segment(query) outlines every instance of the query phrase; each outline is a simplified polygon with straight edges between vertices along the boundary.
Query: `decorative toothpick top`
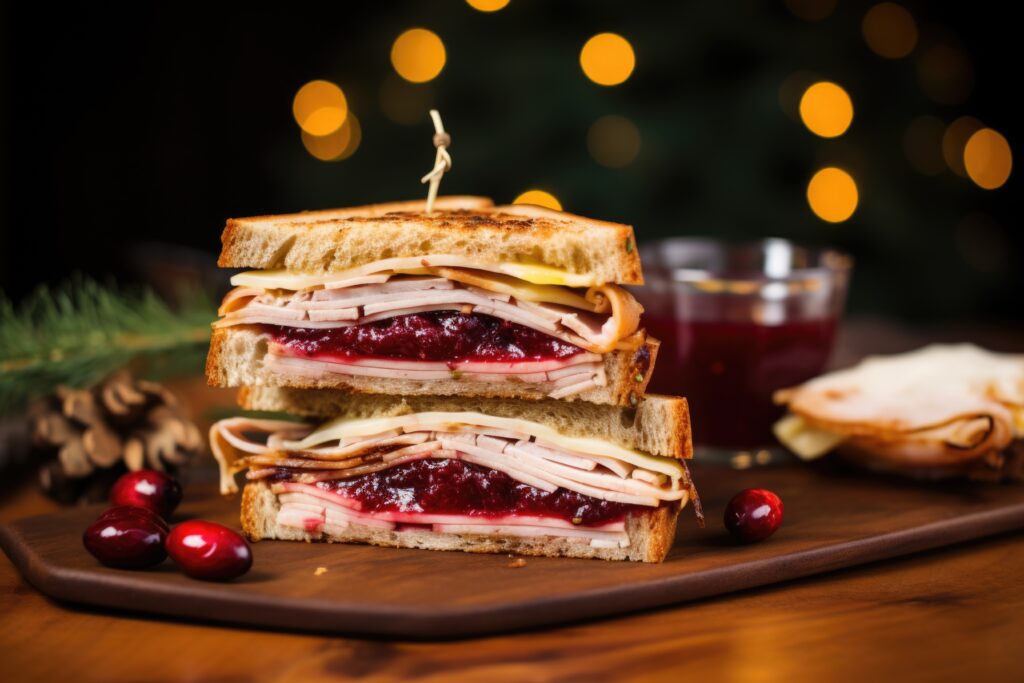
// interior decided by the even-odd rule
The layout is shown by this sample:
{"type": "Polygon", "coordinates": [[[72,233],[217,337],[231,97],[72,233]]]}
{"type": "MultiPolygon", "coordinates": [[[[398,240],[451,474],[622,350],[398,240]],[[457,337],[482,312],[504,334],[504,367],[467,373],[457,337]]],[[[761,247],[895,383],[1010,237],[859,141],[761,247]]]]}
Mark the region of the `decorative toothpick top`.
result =
{"type": "Polygon", "coordinates": [[[451,144],[451,137],[444,129],[440,115],[437,110],[429,110],[435,129],[435,134],[432,141],[437,151],[433,169],[421,179],[421,183],[429,183],[428,196],[426,206],[427,213],[432,212],[435,201],[443,174],[452,169],[452,159],[447,149],[451,144]]]}

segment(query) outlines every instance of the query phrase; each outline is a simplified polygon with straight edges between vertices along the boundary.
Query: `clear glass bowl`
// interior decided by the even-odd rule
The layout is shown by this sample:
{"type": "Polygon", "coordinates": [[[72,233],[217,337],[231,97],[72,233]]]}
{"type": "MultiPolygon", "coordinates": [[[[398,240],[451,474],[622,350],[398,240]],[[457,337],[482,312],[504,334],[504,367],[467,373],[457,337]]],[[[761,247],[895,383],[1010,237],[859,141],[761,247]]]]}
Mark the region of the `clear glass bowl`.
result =
{"type": "Polygon", "coordinates": [[[705,449],[754,452],[776,445],[770,426],[782,413],[772,400],[774,391],[801,383],[821,373],[828,363],[845,300],[852,264],[850,257],[830,249],[817,250],[800,247],[780,238],[734,245],[703,238],[674,238],[640,247],[646,285],[633,290],[645,308],[643,323],[650,333],[662,341],[648,392],[685,395],[690,403],[694,442],[705,449]]]}

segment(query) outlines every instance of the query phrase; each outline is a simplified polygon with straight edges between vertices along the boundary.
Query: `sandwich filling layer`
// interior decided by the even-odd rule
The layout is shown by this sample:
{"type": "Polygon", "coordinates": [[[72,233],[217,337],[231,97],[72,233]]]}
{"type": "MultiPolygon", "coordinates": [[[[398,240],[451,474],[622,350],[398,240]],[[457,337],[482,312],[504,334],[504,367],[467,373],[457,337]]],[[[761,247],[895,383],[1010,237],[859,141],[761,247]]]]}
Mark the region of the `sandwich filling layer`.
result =
{"type": "Polygon", "coordinates": [[[616,285],[601,285],[583,289],[537,283],[483,270],[432,265],[426,256],[419,267],[374,272],[372,265],[346,275],[296,276],[244,273],[232,279],[238,286],[225,297],[216,326],[256,325],[272,339],[263,363],[272,372],[322,379],[332,374],[426,380],[464,379],[473,381],[541,383],[552,398],[562,398],[607,384],[602,355],[642,343],[642,333],[638,334],[640,307],[632,296],[616,285]],[[276,287],[289,284],[305,287],[293,290],[276,287]]]}
{"type": "Polygon", "coordinates": [[[563,436],[550,428],[524,420],[468,413],[420,413],[384,418],[332,421],[318,428],[295,422],[233,418],[218,422],[211,428],[211,444],[222,469],[222,492],[236,490],[233,475],[246,469],[249,480],[265,480],[280,500],[277,524],[302,529],[314,537],[353,525],[391,529],[496,535],[557,536],[598,547],[628,547],[625,518],[667,504],[686,504],[692,487],[681,461],[651,455],[595,439],[563,436]]]}

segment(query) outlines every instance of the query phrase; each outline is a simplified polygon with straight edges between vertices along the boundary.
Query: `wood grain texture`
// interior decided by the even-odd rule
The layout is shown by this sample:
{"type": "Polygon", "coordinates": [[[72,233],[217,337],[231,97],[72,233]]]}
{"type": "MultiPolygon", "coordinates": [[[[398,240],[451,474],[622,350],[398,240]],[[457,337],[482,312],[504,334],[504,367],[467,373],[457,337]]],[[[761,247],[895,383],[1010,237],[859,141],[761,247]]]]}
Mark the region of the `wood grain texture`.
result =
{"type": "MultiPolygon", "coordinates": [[[[19,568],[43,593],[62,600],[173,616],[201,618],[268,627],[423,638],[462,637],[607,616],[711,596],[892,557],[1024,527],[1024,491],[1018,487],[963,484],[937,487],[802,466],[790,466],[743,471],[697,466],[694,473],[710,514],[709,529],[701,530],[684,517],[676,545],[663,565],[645,565],[530,557],[525,567],[513,568],[507,556],[442,553],[338,545],[268,542],[254,545],[255,569],[241,580],[223,585],[188,580],[167,562],[149,571],[116,570],[100,566],[81,548],[80,533],[99,510],[82,509],[23,520],[0,528],[0,542],[19,568]],[[727,499],[738,489],[756,485],[776,490],[787,503],[785,524],[769,542],[747,546],[733,545],[717,521],[727,499]],[[328,572],[315,576],[318,566],[328,572]]],[[[181,516],[212,518],[237,526],[236,502],[217,498],[208,485],[192,489],[181,516]]]]}
{"type": "MultiPolygon", "coordinates": [[[[15,681],[138,682],[202,681],[268,683],[339,681],[503,682],[542,681],[827,681],[834,683],[877,681],[1024,681],[1024,665],[1019,654],[1020,633],[1024,627],[1024,533],[1016,533],[719,597],[613,619],[462,641],[425,643],[396,639],[361,639],[224,626],[203,622],[147,617],[129,612],[81,607],[49,599],[26,582],[5,556],[0,558],[0,679],[15,681]]],[[[931,340],[958,341],[971,339],[997,350],[1018,351],[1024,343],[1024,329],[1010,335],[1005,326],[928,329],[923,335],[879,320],[845,321],[836,355],[836,367],[855,362],[867,351],[898,353],[931,340]]],[[[0,524],[59,509],[28,480],[15,487],[8,475],[0,492],[0,524]]],[[[207,389],[201,379],[175,388],[200,417],[208,407],[232,405],[233,391],[207,389]]],[[[787,538],[797,501],[788,499],[788,524],[772,542],[787,538]]],[[[709,502],[709,539],[718,531],[720,509],[712,509],[709,502]]],[[[682,538],[700,537],[684,518],[682,538]]]]}

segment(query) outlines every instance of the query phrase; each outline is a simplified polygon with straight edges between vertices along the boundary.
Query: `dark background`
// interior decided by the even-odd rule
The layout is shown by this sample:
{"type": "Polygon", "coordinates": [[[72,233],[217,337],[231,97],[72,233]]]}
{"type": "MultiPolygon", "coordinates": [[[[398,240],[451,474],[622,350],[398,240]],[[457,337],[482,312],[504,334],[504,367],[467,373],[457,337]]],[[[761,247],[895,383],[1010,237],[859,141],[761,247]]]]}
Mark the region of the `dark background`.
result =
{"type": "Polygon", "coordinates": [[[906,3],[924,37],[937,31],[962,49],[973,72],[973,88],[959,104],[936,104],[919,88],[914,56],[888,61],[869,51],[860,29],[869,2],[840,2],[826,18],[815,22],[799,19],[782,2],[646,3],[516,0],[496,14],[479,13],[460,0],[297,5],[272,8],[222,4],[141,6],[15,4],[4,9],[2,235],[0,239],[0,287],[17,300],[42,281],[55,282],[76,271],[130,281],[162,258],[206,269],[218,249],[224,218],[424,196],[419,179],[434,161],[427,106],[438,106],[453,137],[454,171],[444,178],[443,193],[485,194],[505,203],[532,186],[551,190],[569,211],[633,224],[641,241],[672,235],[713,235],[733,239],[779,236],[848,249],[857,259],[850,310],[929,321],[957,318],[1021,319],[1024,274],[1016,171],[1002,188],[988,192],[949,171],[923,176],[908,163],[901,141],[911,120],[928,113],[948,122],[968,113],[1004,134],[1015,151],[1020,131],[1019,29],[1010,3],[906,3]],[[344,162],[322,162],[306,152],[290,109],[298,87],[318,77],[340,84],[362,125],[362,145],[344,162]],[[388,59],[392,41],[403,31],[416,25],[431,29],[445,41],[448,62],[438,79],[406,89],[417,123],[400,125],[383,115],[378,92],[396,76],[388,59]],[[843,84],[853,99],[855,115],[850,131],[834,141],[816,137],[780,106],[779,89],[790,75],[803,71],[843,84]],[[626,35],[637,53],[637,69],[625,84],[607,89],[586,80],[579,67],[579,50],[588,37],[604,30],[626,35]],[[848,168],[858,181],[861,203],[851,220],[831,225],[813,216],[804,197],[807,181],[820,166],[833,164],[848,168]],[[622,114],[638,125],[643,141],[639,158],[622,170],[603,168],[588,155],[585,135],[592,121],[605,114],[622,114]]]}

